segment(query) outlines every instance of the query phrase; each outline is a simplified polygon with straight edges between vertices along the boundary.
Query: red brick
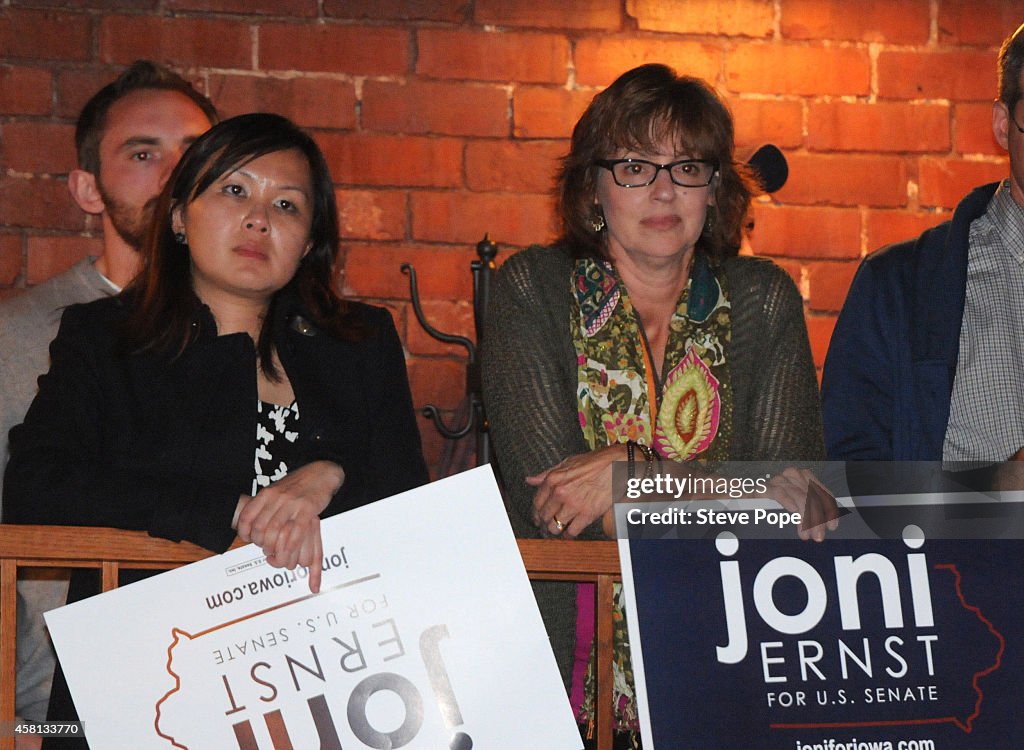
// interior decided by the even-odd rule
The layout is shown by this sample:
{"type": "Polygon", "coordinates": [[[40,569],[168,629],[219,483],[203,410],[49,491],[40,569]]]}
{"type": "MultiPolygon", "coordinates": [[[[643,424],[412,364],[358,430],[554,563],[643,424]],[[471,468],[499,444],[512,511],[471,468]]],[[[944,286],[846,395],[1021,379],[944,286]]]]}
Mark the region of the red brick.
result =
{"type": "Polygon", "coordinates": [[[401,240],[406,236],[407,197],[403,191],[351,190],[337,190],[336,195],[339,212],[339,222],[342,239],[401,240]]]}
{"type": "Polygon", "coordinates": [[[610,37],[602,35],[580,39],[577,43],[574,54],[577,84],[585,86],[607,86],[623,73],[637,66],[648,63],[663,63],[675,69],[678,74],[694,76],[713,82],[717,80],[721,66],[722,52],[717,45],[692,41],[678,41],[662,39],[645,39],[640,45],[635,37],[610,37]]]}
{"type": "Polygon", "coordinates": [[[33,285],[41,283],[69,268],[80,260],[90,255],[99,255],[102,251],[102,239],[78,236],[29,236],[27,254],[27,283],[33,285]]]}
{"type": "Polygon", "coordinates": [[[0,113],[6,114],[37,115],[45,115],[50,113],[52,106],[52,75],[48,70],[18,66],[2,65],[0,69],[0,113]]]}
{"type": "MultiPolygon", "coordinates": [[[[107,66],[96,68],[70,69],[57,71],[57,94],[56,115],[76,121],[81,110],[90,98],[104,86],[114,80],[123,69],[121,66],[107,66]]],[[[208,92],[202,79],[197,71],[178,69],[176,72],[188,81],[198,92],[207,94],[208,92]]]]}
{"type": "Polygon", "coordinates": [[[996,95],[996,52],[966,51],[918,52],[914,51],[880,51],[877,62],[878,78],[878,95],[885,98],[930,99],[942,98],[960,100],[991,101],[996,95]]]}
{"type": "Polygon", "coordinates": [[[975,154],[1002,155],[1006,153],[995,139],[992,127],[992,103],[960,103],[955,106],[954,115],[954,150],[960,154],[975,154]]]}
{"type": "Polygon", "coordinates": [[[568,40],[558,35],[539,33],[507,33],[421,29],[418,33],[419,55],[415,71],[422,75],[438,78],[463,79],[525,83],[565,83],[568,77],[569,51],[568,40]]]}
{"type": "Polygon", "coordinates": [[[833,312],[839,312],[846,298],[851,282],[860,262],[835,263],[826,262],[809,264],[809,308],[814,311],[833,312]]]}
{"type": "Polygon", "coordinates": [[[428,403],[440,407],[440,415],[446,425],[456,424],[455,410],[465,397],[465,366],[457,361],[410,357],[407,365],[410,375],[414,403],[417,407],[417,423],[423,446],[424,456],[432,477],[440,477],[442,458],[445,450],[450,448],[449,441],[442,437],[431,420],[425,417],[420,410],[428,403]]]}
{"type": "Polygon", "coordinates": [[[417,270],[420,299],[467,300],[472,299],[472,278],[470,272],[470,262],[476,258],[475,249],[468,245],[462,248],[442,248],[418,245],[374,244],[349,244],[346,253],[343,290],[345,295],[376,299],[409,300],[409,278],[400,271],[402,263],[411,263],[417,270]]]}
{"type": "Polygon", "coordinates": [[[11,286],[16,282],[21,271],[22,263],[22,239],[20,235],[12,234],[2,234],[0,238],[0,285],[11,286]]]}
{"type": "Polygon", "coordinates": [[[128,64],[137,59],[148,58],[183,66],[201,66],[249,69],[252,64],[252,43],[248,24],[234,21],[205,18],[184,18],[129,16],[106,16],[101,22],[99,35],[100,45],[100,59],[105,62],[128,64]]]}
{"type": "Polygon", "coordinates": [[[831,336],[835,326],[835,316],[811,315],[806,317],[806,321],[813,359],[816,367],[820,369],[823,365],[830,341],[831,336]]]}
{"type": "Polygon", "coordinates": [[[519,246],[550,241],[554,237],[553,200],[547,196],[487,193],[438,192],[415,192],[412,197],[412,235],[414,239],[433,242],[475,243],[486,233],[496,241],[519,246]]]}
{"type": "Polygon", "coordinates": [[[812,95],[826,93],[832,95],[867,95],[870,87],[870,60],[866,49],[849,47],[830,47],[752,43],[735,47],[726,57],[725,80],[730,91],[743,92],[812,95]]]}
{"type": "MultiPolygon", "coordinates": [[[[467,300],[455,301],[425,300],[421,306],[428,323],[441,332],[454,335],[464,336],[472,341],[476,339],[472,303],[467,300]]],[[[406,306],[406,346],[412,355],[425,355],[466,356],[466,349],[460,345],[443,343],[430,336],[420,325],[410,304],[406,306]]]]}
{"type": "Polygon", "coordinates": [[[456,135],[497,136],[507,137],[510,131],[509,116],[509,96],[505,90],[495,86],[426,82],[404,84],[384,81],[366,81],[362,93],[362,123],[364,129],[416,134],[433,133],[456,135]]]}
{"type": "Polygon", "coordinates": [[[353,83],[328,79],[295,77],[286,78],[226,75],[211,75],[209,80],[210,96],[223,117],[258,111],[276,112],[287,116],[301,126],[309,128],[329,128],[350,129],[356,126],[356,97],[353,83]]]}
{"type": "Polygon", "coordinates": [[[391,75],[407,73],[410,65],[410,33],[400,28],[356,26],[344,26],[332,24],[265,24],[259,30],[259,68],[266,70],[296,70],[354,74],[391,75]]]}
{"type": "Polygon", "coordinates": [[[893,243],[916,238],[924,231],[949,219],[951,215],[947,212],[930,212],[926,213],[886,210],[870,210],[867,215],[867,250],[872,251],[893,243]]]}
{"type": "Polygon", "coordinates": [[[803,144],[803,107],[799,101],[756,100],[733,98],[729,103],[733,115],[735,131],[735,139],[737,146],[757,146],[767,142],[782,148],[797,148],[803,144]]]}
{"type": "Polygon", "coordinates": [[[464,364],[453,360],[424,359],[417,358],[408,363],[409,376],[414,405],[419,409],[429,404],[448,410],[456,408],[465,394],[465,380],[466,370],[464,364]]]}
{"type": "Polygon", "coordinates": [[[782,4],[781,21],[782,36],[788,39],[811,40],[846,40],[895,44],[925,44],[930,34],[930,15],[929,0],[903,0],[897,4],[889,0],[862,0],[855,4],[840,0],[787,0],[782,4]]]}
{"type": "Polygon", "coordinates": [[[74,202],[64,182],[51,179],[30,179],[0,177],[0,218],[0,222],[5,226],[20,226],[44,229],[59,229],[79,231],[85,226],[85,215],[74,202]]]}
{"type": "Polygon", "coordinates": [[[7,58],[26,58],[42,60],[86,60],[90,56],[92,40],[92,22],[88,15],[48,11],[20,10],[8,10],[0,16],[0,54],[7,58]]]}
{"type": "Polygon", "coordinates": [[[21,121],[8,123],[0,126],[2,137],[2,166],[21,172],[48,173],[66,173],[76,167],[76,156],[74,144],[74,126],[53,123],[21,121]]]}
{"type": "Polygon", "coordinates": [[[977,186],[1006,178],[1010,173],[1006,162],[979,162],[925,157],[919,161],[919,202],[921,206],[952,208],[969,192],[977,186]]]}
{"type": "Polygon", "coordinates": [[[469,142],[466,151],[466,172],[467,186],[473,191],[493,191],[548,194],[552,192],[560,159],[567,152],[567,143],[555,141],[520,142],[481,140],[469,142]]]}
{"type": "Polygon", "coordinates": [[[785,186],[775,195],[778,200],[784,203],[884,206],[891,207],[907,205],[907,169],[904,159],[894,156],[812,155],[792,154],[787,156],[789,167],[789,177],[785,186]]]}
{"type": "Polygon", "coordinates": [[[463,183],[462,161],[463,141],[450,138],[431,138],[414,136],[317,133],[316,138],[324,153],[336,183],[359,186],[461,187],[463,183]]]}
{"type": "Polygon", "coordinates": [[[463,0],[324,0],[323,5],[325,15],[330,18],[407,21],[436,21],[458,23],[468,20],[468,11],[471,6],[463,0]]]}
{"type": "Polygon", "coordinates": [[[976,0],[942,0],[938,7],[938,36],[940,44],[974,45],[999,47],[1004,39],[1014,31],[1021,22],[1021,6],[1019,0],[987,0],[983,3],[976,0]]]}
{"type": "Polygon", "coordinates": [[[911,104],[888,102],[868,103],[823,102],[811,104],[808,119],[808,148],[820,151],[923,152],[932,151],[948,152],[950,145],[950,111],[947,105],[911,104]]]}
{"type": "Polygon", "coordinates": [[[164,5],[168,10],[191,11],[206,11],[216,13],[228,13],[249,15],[264,14],[294,18],[303,17],[315,17],[318,11],[317,0],[164,0],[164,5]]]}
{"type": "Polygon", "coordinates": [[[860,212],[856,209],[840,209],[836,208],[779,206],[756,204],[754,208],[755,228],[751,241],[755,254],[762,255],[813,258],[856,258],[860,256],[860,212]]]}
{"type": "Polygon", "coordinates": [[[116,78],[120,69],[112,67],[62,69],[56,72],[56,114],[62,118],[76,119],[87,101],[102,87],[116,78]]]}
{"type": "Polygon", "coordinates": [[[621,3],[617,0],[564,0],[560,2],[538,2],[534,0],[475,0],[474,19],[476,23],[508,27],[619,30],[622,24],[621,3]]]}
{"type": "Polygon", "coordinates": [[[541,87],[517,87],[513,95],[513,133],[516,138],[566,138],[570,136],[573,128],[593,97],[593,91],[568,91],[564,89],[541,87]]]}
{"type": "Polygon", "coordinates": [[[626,14],[636,19],[638,29],[665,32],[707,35],[720,35],[764,38],[772,36],[774,23],[774,3],[770,0],[727,0],[711,3],[696,3],[691,0],[626,0],[626,14]]]}
{"type": "Polygon", "coordinates": [[[159,0],[14,0],[18,5],[45,8],[75,9],[94,10],[115,10],[121,12],[128,10],[156,10],[159,5],[159,0]]]}

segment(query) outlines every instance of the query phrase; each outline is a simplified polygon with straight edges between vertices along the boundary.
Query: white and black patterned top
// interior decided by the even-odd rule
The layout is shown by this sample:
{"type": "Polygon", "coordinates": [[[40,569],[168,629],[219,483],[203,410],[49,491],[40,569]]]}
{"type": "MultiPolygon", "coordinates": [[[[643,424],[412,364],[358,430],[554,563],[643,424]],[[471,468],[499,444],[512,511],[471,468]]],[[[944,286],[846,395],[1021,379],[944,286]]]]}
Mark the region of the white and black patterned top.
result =
{"type": "Polygon", "coordinates": [[[299,414],[297,403],[293,402],[289,407],[260,401],[257,407],[257,426],[254,480],[251,493],[254,497],[259,490],[283,478],[289,472],[289,465],[293,463],[296,442],[299,434],[298,430],[299,414]]]}
{"type": "Polygon", "coordinates": [[[1024,339],[1020,333],[1024,328],[1024,209],[1013,199],[1008,179],[999,186],[984,215],[973,221],[970,227],[966,298],[959,341],[959,352],[943,453],[944,461],[1004,461],[1024,444],[1024,339]]]}

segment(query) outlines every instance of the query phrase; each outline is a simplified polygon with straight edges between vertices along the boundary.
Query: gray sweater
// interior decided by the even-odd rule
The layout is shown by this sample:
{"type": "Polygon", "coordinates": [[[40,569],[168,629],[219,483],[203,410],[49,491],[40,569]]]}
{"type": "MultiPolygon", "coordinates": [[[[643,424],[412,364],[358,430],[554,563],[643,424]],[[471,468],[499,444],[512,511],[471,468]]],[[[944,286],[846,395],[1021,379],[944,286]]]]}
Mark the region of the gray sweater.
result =
{"type": "MultiPolygon", "coordinates": [[[[520,538],[540,536],[530,519],[534,491],[523,478],[547,469],[567,457],[589,451],[578,423],[576,356],[569,329],[573,259],[558,247],[533,247],[508,259],[498,271],[486,322],[482,358],[484,396],[513,529],[520,538]]],[[[732,336],[726,350],[733,390],[733,421],[729,453],[732,461],[812,461],[825,459],[817,382],[803,315],[802,299],[789,276],[772,262],[761,258],[735,257],[724,263],[725,283],[731,304],[732,336]]],[[[556,657],[567,684],[574,644],[575,604],[569,584],[534,584],[556,657]]],[[[580,538],[603,539],[598,520],[580,538]]]]}
{"type": "Polygon", "coordinates": [[[21,423],[37,391],[37,379],[49,370],[49,344],[55,338],[63,311],[67,306],[90,301],[118,293],[115,287],[94,268],[94,258],[87,258],[48,281],[32,288],[0,305],[0,383],[4,384],[0,392],[0,518],[2,518],[2,477],[8,458],[8,432],[14,426],[21,423]]]}
{"type": "MultiPolygon", "coordinates": [[[[49,370],[49,344],[56,335],[64,308],[73,304],[90,301],[117,293],[115,287],[94,268],[94,258],[87,258],[52,279],[0,304],[0,445],[0,519],[2,519],[2,478],[8,459],[8,431],[21,422],[36,394],[38,378],[49,370]]],[[[24,580],[18,584],[17,651],[17,688],[16,709],[20,717],[37,721],[45,720],[55,657],[43,625],[42,612],[64,604],[67,590],[67,580],[24,580]]]]}

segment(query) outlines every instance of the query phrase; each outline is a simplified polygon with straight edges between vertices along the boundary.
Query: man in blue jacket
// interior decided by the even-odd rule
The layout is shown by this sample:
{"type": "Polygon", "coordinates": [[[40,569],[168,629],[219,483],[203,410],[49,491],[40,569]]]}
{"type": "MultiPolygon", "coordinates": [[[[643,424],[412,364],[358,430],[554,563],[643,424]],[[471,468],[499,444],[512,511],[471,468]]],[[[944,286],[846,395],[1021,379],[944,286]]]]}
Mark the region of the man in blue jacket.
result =
{"type": "Polygon", "coordinates": [[[1006,180],[975,189],[958,204],[951,221],[926,231],[917,239],[887,247],[867,257],[858,270],[836,325],[824,368],[822,390],[826,445],[831,459],[983,461],[1006,461],[1024,446],[1024,264],[1024,24],[1005,41],[998,57],[999,97],[993,106],[993,130],[998,143],[1009,152],[1011,174],[1006,180]]]}

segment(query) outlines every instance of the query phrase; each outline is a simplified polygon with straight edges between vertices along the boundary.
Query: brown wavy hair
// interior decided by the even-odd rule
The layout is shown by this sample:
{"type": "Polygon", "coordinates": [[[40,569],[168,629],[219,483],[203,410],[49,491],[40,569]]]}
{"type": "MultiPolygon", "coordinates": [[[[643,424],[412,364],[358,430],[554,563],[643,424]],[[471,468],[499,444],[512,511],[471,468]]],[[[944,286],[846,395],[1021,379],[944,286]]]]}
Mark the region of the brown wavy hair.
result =
{"type": "Polygon", "coordinates": [[[665,142],[673,143],[677,152],[690,154],[695,158],[714,160],[718,165],[719,173],[712,185],[715,201],[709,208],[710,221],[695,246],[715,262],[736,254],[740,246],[743,222],[748,210],[754,184],[747,166],[735,163],[733,121],[728,109],[712,88],[701,79],[677,75],[673,69],[661,64],[647,64],[628,71],[595,97],[574,128],[569,154],[563,159],[557,183],[558,214],[562,225],[561,241],[577,257],[607,257],[605,232],[594,232],[597,159],[615,158],[623,151],[648,151],[665,142]]]}

